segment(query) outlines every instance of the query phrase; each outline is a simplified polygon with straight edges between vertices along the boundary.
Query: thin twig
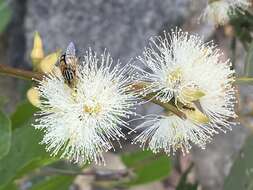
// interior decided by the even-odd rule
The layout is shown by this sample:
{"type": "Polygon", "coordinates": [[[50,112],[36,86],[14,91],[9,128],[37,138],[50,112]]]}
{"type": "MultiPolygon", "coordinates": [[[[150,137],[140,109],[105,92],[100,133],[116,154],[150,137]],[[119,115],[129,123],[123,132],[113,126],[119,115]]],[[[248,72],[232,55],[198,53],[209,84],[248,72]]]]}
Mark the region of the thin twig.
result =
{"type": "Polygon", "coordinates": [[[95,180],[118,180],[122,178],[128,177],[130,174],[129,170],[92,170],[84,172],[80,171],[67,170],[55,168],[47,167],[44,171],[44,173],[49,174],[57,174],[74,176],[78,175],[85,176],[93,176],[97,179],[95,180]]]}
{"type": "Polygon", "coordinates": [[[236,79],[236,84],[241,84],[239,85],[246,84],[253,84],[253,78],[249,77],[241,77],[236,79]]]}
{"type": "Polygon", "coordinates": [[[44,75],[38,72],[31,71],[20,69],[15,68],[2,64],[0,64],[0,74],[3,75],[9,76],[25,80],[34,80],[32,79],[42,80],[43,76],[44,75]]]}
{"type": "MultiPolygon", "coordinates": [[[[171,102],[162,102],[158,100],[155,97],[154,99],[155,94],[149,93],[151,94],[148,94],[142,97],[144,99],[152,102],[153,103],[158,105],[164,108],[165,110],[170,111],[176,115],[183,119],[186,118],[185,114],[179,110],[177,108],[174,104],[174,103],[170,101],[171,102]]],[[[142,83],[136,83],[131,85],[131,90],[136,91],[141,91],[144,87],[145,89],[146,84],[142,83]]]]}

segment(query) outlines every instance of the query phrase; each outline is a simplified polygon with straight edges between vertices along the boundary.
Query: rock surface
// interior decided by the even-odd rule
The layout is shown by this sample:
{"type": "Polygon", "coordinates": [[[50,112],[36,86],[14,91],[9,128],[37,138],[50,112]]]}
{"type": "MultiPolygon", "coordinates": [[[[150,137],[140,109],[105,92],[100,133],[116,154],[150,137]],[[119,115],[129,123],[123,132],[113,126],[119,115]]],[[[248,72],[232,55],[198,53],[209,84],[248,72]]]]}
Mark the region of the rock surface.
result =
{"type": "Polygon", "coordinates": [[[161,31],[170,29],[171,26],[176,26],[183,23],[183,20],[189,16],[189,11],[185,11],[190,4],[190,0],[141,0],[97,0],[87,1],[73,0],[69,1],[65,0],[41,1],[33,1],[31,0],[27,2],[27,13],[25,21],[25,27],[27,40],[28,50],[31,48],[32,37],[35,30],[39,31],[43,38],[46,50],[51,51],[60,48],[65,48],[70,41],[75,41],[81,52],[90,47],[101,53],[105,48],[110,52],[115,59],[120,59],[124,62],[129,60],[138,54],[145,45],[147,40],[150,36],[155,35],[161,31]]]}

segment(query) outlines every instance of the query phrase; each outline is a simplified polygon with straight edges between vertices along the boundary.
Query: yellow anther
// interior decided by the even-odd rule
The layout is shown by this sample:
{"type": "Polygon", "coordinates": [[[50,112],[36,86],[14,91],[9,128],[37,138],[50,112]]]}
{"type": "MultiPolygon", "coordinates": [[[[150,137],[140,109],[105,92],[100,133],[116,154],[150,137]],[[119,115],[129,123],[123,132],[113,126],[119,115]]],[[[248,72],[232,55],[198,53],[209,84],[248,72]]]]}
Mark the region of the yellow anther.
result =
{"type": "Polygon", "coordinates": [[[97,103],[96,104],[91,106],[89,105],[84,105],[84,112],[89,114],[94,115],[98,114],[101,110],[101,106],[97,103]]]}
{"type": "Polygon", "coordinates": [[[168,73],[166,83],[167,81],[167,85],[171,87],[175,87],[180,81],[182,77],[182,72],[180,68],[177,68],[173,71],[168,73]]]}

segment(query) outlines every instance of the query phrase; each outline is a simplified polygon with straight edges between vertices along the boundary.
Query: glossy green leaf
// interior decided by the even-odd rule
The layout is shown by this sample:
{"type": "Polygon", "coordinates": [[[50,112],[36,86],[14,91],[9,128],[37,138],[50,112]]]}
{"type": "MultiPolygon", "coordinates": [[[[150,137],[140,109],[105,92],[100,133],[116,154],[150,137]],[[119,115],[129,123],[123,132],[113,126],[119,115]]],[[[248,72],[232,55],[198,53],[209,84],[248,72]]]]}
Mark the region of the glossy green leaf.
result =
{"type": "Polygon", "coordinates": [[[245,75],[249,77],[253,77],[253,41],[249,46],[249,48],[246,60],[245,67],[245,75]]]}
{"type": "Polygon", "coordinates": [[[39,131],[30,126],[25,126],[17,129],[13,131],[12,136],[12,140],[11,147],[7,155],[0,160],[0,189],[4,187],[6,185],[17,176],[18,173],[20,172],[30,164],[41,160],[50,159],[49,155],[46,152],[43,146],[39,144],[39,142],[42,138],[42,133],[39,131]]]}
{"type": "Polygon", "coordinates": [[[25,101],[21,103],[17,106],[16,110],[11,116],[12,125],[12,129],[17,129],[15,128],[21,127],[26,124],[30,122],[33,115],[37,110],[38,112],[38,108],[34,107],[28,100],[25,100],[25,101]]]}
{"type": "Polygon", "coordinates": [[[9,151],[11,144],[11,122],[7,116],[2,112],[0,110],[0,159],[6,155],[9,151]]]}
{"type": "Polygon", "coordinates": [[[139,151],[137,152],[125,154],[121,157],[123,162],[126,166],[134,171],[135,175],[134,179],[130,181],[127,185],[134,185],[143,184],[151,182],[158,180],[160,180],[166,177],[170,174],[171,168],[171,162],[169,158],[165,155],[161,155],[153,154],[152,152],[148,151],[139,151]]]}
{"type": "Polygon", "coordinates": [[[5,0],[0,0],[0,19],[1,17],[0,22],[0,33],[2,33],[5,29],[7,25],[10,21],[11,17],[11,11],[8,4],[9,1],[5,0]]]}
{"type": "Polygon", "coordinates": [[[253,136],[252,136],[247,139],[247,140],[243,148],[240,152],[232,167],[229,175],[225,180],[224,186],[224,190],[253,190],[253,141],[253,136]]]}
{"type": "Polygon", "coordinates": [[[54,177],[49,177],[49,178],[42,181],[37,184],[36,184],[30,189],[28,190],[69,190],[69,188],[73,181],[75,177],[73,176],[52,176],[54,177]]]}

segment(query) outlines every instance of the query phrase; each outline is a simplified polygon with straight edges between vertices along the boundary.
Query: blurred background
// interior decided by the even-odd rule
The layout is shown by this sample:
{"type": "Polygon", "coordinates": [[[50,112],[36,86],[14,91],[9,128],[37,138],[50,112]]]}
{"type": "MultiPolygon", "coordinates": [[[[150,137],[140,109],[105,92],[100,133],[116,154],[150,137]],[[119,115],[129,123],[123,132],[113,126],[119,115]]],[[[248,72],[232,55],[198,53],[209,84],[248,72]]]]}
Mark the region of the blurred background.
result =
{"type": "MultiPolygon", "coordinates": [[[[90,47],[100,53],[106,48],[115,60],[120,59],[123,65],[141,53],[151,36],[160,34],[164,31],[169,31],[178,26],[190,32],[199,34],[207,41],[212,39],[217,43],[224,53],[224,57],[232,59],[238,76],[242,75],[244,63],[250,58],[241,42],[243,38],[236,36],[235,27],[243,28],[244,34],[250,35],[252,25],[248,24],[253,21],[240,19],[223,27],[216,27],[212,24],[199,21],[200,16],[207,3],[205,0],[50,0],[0,0],[0,64],[7,64],[14,67],[26,69],[32,69],[30,54],[33,44],[34,31],[38,31],[42,37],[45,52],[49,53],[66,47],[70,41],[75,42],[80,53],[90,47]],[[241,21],[242,25],[237,24],[241,21]]],[[[105,153],[106,166],[99,166],[91,165],[87,167],[77,167],[63,161],[57,162],[46,159],[37,152],[41,145],[37,145],[41,136],[35,132],[37,136],[31,136],[29,130],[25,136],[26,131],[20,127],[12,127],[13,132],[11,141],[10,150],[6,156],[0,159],[0,189],[18,189],[27,190],[31,189],[60,190],[66,189],[83,190],[123,189],[140,190],[192,190],[253,189],[253,181],[252,177],[253,167],[253,145],[249,143],[244,147],[246,138],[251,135],[252,129],[251,119],[253,111],[252,90],[251,85],[241,85],[238,89],[240,93],[240,101],[238,111],[240,115],[241,125],[234,127],[233,131],[217,135],[204,151],[194,147],[190,154],[185,156],[178,154],[169,158],[165,157],[157,158],[155,162],[140,169],[134,167],[130,177],[121,174],[112,180],[110,170],[124,171],[127,167],[131,168],[131,158],[135,158],[138,153],[130,154],[138,148],[126,141],[122,142],[123,150],[105,153]],[[128,178],[142,176],[133,182],[129,182],[128,178]],[[72,174],[65,171],[69,169],[81,172],[72,174]],[[82,172],[92,171],[90,175],[82,175],[82,172]],[[15,143],[20,145],[20,149],[14,147],[15,143]],[[29,147],[35,143],[35,147],[29,147]]],[[[24,125],[24,118],[30,117],[35,109],[27,102],[25,94],[31,83],[3,76],[0,76],[0,104],[2,108],[11,118],[12,123],[18,126],[24,125]]],[[[150,104],[139,108],[139,113],[155,113],[161,111],[158,106],[150,104]]],[[[246,39],[247,43],[251,43],[251,39],[246,39]]],[[[145,156],[150,156],[148,152],[145,156]]]]}

